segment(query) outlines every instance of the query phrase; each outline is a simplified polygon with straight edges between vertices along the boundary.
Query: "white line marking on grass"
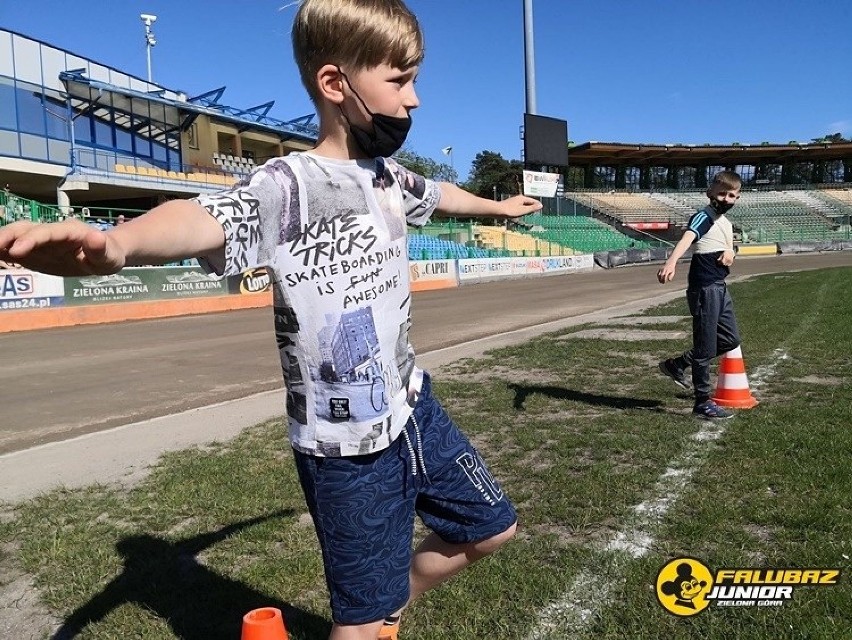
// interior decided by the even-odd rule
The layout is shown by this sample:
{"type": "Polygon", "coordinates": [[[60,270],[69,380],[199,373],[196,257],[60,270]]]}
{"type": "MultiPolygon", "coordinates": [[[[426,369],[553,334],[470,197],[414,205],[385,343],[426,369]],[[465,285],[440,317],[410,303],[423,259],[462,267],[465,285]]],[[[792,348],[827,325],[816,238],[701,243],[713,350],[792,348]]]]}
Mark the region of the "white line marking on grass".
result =
{"type": "Polygon", "coordinates": [[[768,364],[757,367],[751,379],[751,385],[756,388],[763,386],[774,376],[780,363],[791,358],[785,348],[779,348],[774,350],[772,359],[768,364]]]}
{"type": "MultiPolygon", "coordinates": [[[[528,640],[564,640],[581,637],[599,609],[601,603],[605,603],[616,586],[623,582],[625,569],[631,560],[641,558],[651,550],[655,542],[654,534],[669,509],[679,498],[710,449],[711,445],[724,434],[724,426],[707,422],[692,437],[693,442],[669,467],[659,478],[649,499],[633,507],[631,516],[625,524],[601,549],[606,553],[596,574],[583,570],[576,576],[560,599],[546,606],[539,615],[539,626],[528,635],[528,640]]],[[[776,373],[779,365],[790,357],[785,348],[775,349],[771,362],[757,368],[752,377],[752,386],[759,387],[765,385],[776,373]]]]}
{"type": "Polygon", "coordinates": [[[538,614],[539,625],[527,636],[527,640],[565,640],[582,636],[587,626],[597,614],[601,604],[608,602],[615,587],[624,581],[624,572],[630,562],[647,554],[655,543],[655,533],[668,511],[677,501],[711,449],[713,443],[724,435],[724,425],[709,422],[702,425],[680,456],[674,460],[656,482],[648,499],[632,507],[630,515],[624,525],[602,548],[604,555],[596,572],[582,571],[574,578],[559,600],[548,605],[538,614]]]}

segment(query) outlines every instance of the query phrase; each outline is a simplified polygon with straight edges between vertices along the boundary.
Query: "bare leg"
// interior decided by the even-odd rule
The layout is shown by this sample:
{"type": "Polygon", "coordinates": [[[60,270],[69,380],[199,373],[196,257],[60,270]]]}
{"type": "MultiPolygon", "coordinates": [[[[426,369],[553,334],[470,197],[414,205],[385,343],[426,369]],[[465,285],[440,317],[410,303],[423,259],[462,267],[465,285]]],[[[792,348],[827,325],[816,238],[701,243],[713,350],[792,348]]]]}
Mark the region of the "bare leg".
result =
{"type": "Polygon", "coordinates": [[[439,585],[476,561],[494,552],[515,535],[517,522],[505,531],[490,538],[479,542],[463,544],[451,544],[444,541],[434,533],[430,533],[421,543],[415,551],[410,572],[411,593],[409,603],[427,591],[439,585]]]}
{"type": "MultiPolygon", "coordinates": [[[[476,561],[494,552],[515,535],[517,522],[505,531],[490,538],[479,542],[463,544],[451,544],[444,541],[434,533],[430,533],[421,543],[414,552],[410,573],[411,592],[409,602],[455,575],[476,561]]],[[[333,625],[329,640],[375,640],[383,623],[383,619],[376,622],[360,625],[333,625]]]]}
{"type": "Polygon", "coordinates": [[[376,639],[384,621],[380,620],[375,622],[359,625],[344,625],[334,624],[331,632],[329,636],[329,640],[376,640],[376,639]]]}

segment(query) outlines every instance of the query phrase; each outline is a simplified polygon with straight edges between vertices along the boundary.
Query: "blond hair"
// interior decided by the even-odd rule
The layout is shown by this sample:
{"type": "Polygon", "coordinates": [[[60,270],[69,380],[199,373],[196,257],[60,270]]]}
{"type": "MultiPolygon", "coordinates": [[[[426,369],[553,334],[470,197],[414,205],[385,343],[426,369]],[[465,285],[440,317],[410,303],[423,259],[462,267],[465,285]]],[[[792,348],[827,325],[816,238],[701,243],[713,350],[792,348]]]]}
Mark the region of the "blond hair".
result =
{"type": "Polygon", "coordinates": [[[742,180],[739,174],[732,171],[724,170],[715,174],[711,183],[710,187],[718,186],[726,190],[736,190],[742,188],[742,180]]]}
{"type": "Polygon", "coordinates": [[[406,69],[421,64],[424,54],[423,36],[417,19],[401,0],[303,0],[295,17],[292,29],[293,50],[303,84],[314,102],[318,100],[316,74],[324,64],[334,64],[351,73],[386,64],[399,69],[406,69]]]}

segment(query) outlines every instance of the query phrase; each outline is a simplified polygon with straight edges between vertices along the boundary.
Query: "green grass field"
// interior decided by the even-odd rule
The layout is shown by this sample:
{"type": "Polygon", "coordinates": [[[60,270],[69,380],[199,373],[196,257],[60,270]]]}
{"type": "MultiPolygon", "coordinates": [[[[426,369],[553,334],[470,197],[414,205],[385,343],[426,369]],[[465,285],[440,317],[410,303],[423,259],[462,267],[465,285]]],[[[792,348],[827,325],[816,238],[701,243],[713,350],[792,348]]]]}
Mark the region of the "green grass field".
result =
{"type": "MultiPolygon", "coordinates": [[[[852,638],[852,592],[848,580],[852,542],[852,268],[759,277],[731,287],[743,339],[743,351],[752,389],[762,403],[720,426],[691,419],[691,397],[657,372],[656,362],[687,347],[690,338],[620,340],[627,329],[689,332],[685,300],[652,309],[647,316],[680,316],[642,325],[621,318],[595,327],[597,337],[582,337],[589,326],[574,328],[453,365],[436,376],[436,394],[475,443],[520,510],[519,536],[501,551],[419,601],[403,617],[404,640],[496,638],[519,640],[542,638],[730,640],[736,638],[852,638]],[[841,568],[839,585],[798,587],[783,607],[709,608],[688,619],[669,614],[656,600],[655,581],[661,566],[680,556],[696,557],[712,568],[841,568]]],[[[303,501],[281,423],[254,426],[229,443],[166,455],[145,482],[129,490],[104,487],[53,493],[17,506],[0,527],[3,561],[16,560],[33,576],[43,602],[81,638],[237,639],[242,613],[259,606],[276,606],[284,610],[291,640],[325,638],[329,628],[327,597],[317,543],[303,501]]]]}

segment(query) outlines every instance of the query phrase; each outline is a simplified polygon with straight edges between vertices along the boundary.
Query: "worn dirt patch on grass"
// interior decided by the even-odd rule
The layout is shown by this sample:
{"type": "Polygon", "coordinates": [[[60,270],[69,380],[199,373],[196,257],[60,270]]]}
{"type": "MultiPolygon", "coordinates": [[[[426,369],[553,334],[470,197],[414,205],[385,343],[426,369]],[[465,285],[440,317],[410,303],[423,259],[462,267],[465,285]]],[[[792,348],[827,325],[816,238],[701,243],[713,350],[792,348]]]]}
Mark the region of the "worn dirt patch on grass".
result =
{"type": "Polygon", "coordinates": [[[809,384],[828,386],[838,386],[844,384],[845,381],[843,379],[831,376],[826,376],[810,375],[802,378],[794,378],[793,381],[797,382],[801,382],[809,384]]]}
{"type": "Polygon", "coordinates": [[[568,334],[559,337],[558,340],[581,339],[597,339],[627,341],[680,340],[687,338],[687,332],[683,331],[670,331],[652,330],[609,328],[591,328],[568,334]]]}
{"type": "Polygon", "coordinates": [[[677,324],[691,318],[687,316],[621,316],[610,319],[605,323],[608,325],[626,325],[630,326],[645,325],[677,324]]]}
{"type": "Polygon", "coordinates": [[[0,549],[0,609],[0,637],[18,640],[39,640],[50,636],[60,625],[60,621],[51,615],[49,611],[41,602],[31,576],[25,572],[15,561],[19,551],[16,544],[4,544],[0,549]]]}

